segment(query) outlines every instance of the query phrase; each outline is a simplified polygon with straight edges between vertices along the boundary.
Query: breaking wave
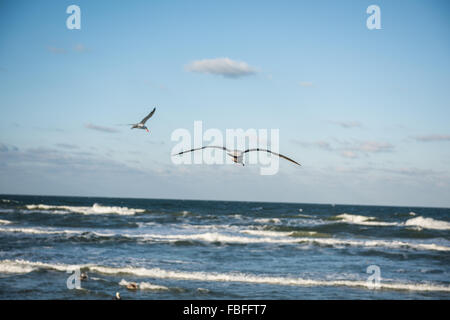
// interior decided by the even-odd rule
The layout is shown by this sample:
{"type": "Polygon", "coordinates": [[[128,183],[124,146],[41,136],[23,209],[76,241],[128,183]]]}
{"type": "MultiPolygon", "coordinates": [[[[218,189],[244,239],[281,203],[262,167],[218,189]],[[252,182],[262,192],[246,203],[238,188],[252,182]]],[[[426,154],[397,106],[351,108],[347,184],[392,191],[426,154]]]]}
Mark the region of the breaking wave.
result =
{"type": "Polygon", "coordinates": [[[358,215],[354,215],[345,213],[342,214],[338,215],[334,218],[343,222],[351,224],[365,225],[372,226],[395,226],[399,223],[391,222],[374,221],[375,219],[374,217],[370,217],[358,215]]]}
{"type": "MultiPolygon", "coordinates": [[[[26,273],[41,269],[47,269],[65,272],[70,269],[78,268],[86,270],[93,273],[97,273],[109,275],[121,275],[126,274],[139,277],[144,277],[158,279],[166,279],[177,280],[211,282],[235,282],[257,284],[264,284],[286,286],[294,286],[311,287],[330,286],[360,288],[369,289],[369,285],[366,281],[356,280],[339,280],[307,279],[303,278],[260,275],[245,273],[221,273],[197,271],[189,271],[167,270],[156,268],[130,267],[113,267],[94,265],[74,265],[52,264],[22,260],[4,260],[0,262],[0,272],[7,273],[26,273]]],[[[416,283],[386,282],[382,280],[379,289],[392,290],[416,291],[429,292],[450,292],[450,286],[428,283],[416,283]]],[[[148,288],[155,291],[155,285],[146,282],[142,282],[138,284],[140,289],[148,288]]],[[[119,284],[124,285],[129,283],[123,279],[119,284]]]]}
{"type": "Polygon", "coordinates": [[[95,203],[92,207],[82,206],[62,206],[52,205],[38,204],[26,205],[26,208],[30,210],[53,210],[50,212],[57,213],[79,213],[88,215],[91,214],[108,214],[129,215],[133,215],[137,213],[141,213],[146,211],[143,209],[136,209],[124,207],[112,206],[103,206],[99,204],[95,203]]]}
{"type": "Polygon", "coordinates": [[[263,223],[265,224],[270,223],[274,223],[278,224],[282,222],[281,221],[279,218],[258,218],[253,220],[255,221],[253,222],[259,223],[263,223]]]}
{"type": "Polygon", "coordinates": [[[410,242],[394,240],[359,240],[332,238],[325,238],[315,234],[302,235],[295,232],[286,232],[255,230],[242,230],[239,232],[252,236],[245,236],[233,234],[227,234],[216,232],[211,232],[187,234],[160,234],[140,233],[136,234],[114,233],[104,233],[92,231],[72,230],[64,230],[29,228],[13,228],[6,227],[0,228],[0,232],[19,232],[31,234],[61,234],[74,235],[88,239],[92,238],[92,235],[99,237],[123,237],[145,242],[167,242],[190,241],[198,241],[210,243],[251,244],[302,244],[324,246],[329,246],[339,248],[349,246],[368,248],[380,247],[396,249],[433,250],[434,251],[450,251],[450,247],[431,243],[426,243],[410,242]]]}
{"type": "MultiPolygon", "coordinates": [[[[410,226],[422,228],[426,229],[443,230],[450,230],[450,222],[438,220],[431,218],[427,218],[419,216],[410,219],[405,222],[389,222],[377,221],[374,217],[355,215],[345,213],[335,216],[332,220],[338,220],[345,223],[362,225],[373,226],[402,226],[400,227],[410,226]]],[[[416,214],[410,211],[409,215],[414,215],[416,214]]]]}
{"type": "Polygon", "coordinates": [[[82,234],[83,232],[84,231],[68,230],[54,230],[50,229],[32,228],[11,228],[7,227],[9,228],[0,228],[0,232],[22,233],[29,234],[49,234],[47,235],[56,234],[82,234]]]}
{"type": "Polygon", "coordinates": [[[383,247],[397,249],[435,250],[436,251],[450,251],[450,247],[428,243],[416,243],[403,241],[389,240],[357,240],[330,238],[298,237],[284,237],[288,234],[283,234],[275,237],[273,236],[250,237],[234,235],[230,235],[212,232],[206,233],[171,235],[146,234],[145,239],[150,240],[177,241],[199,241],[217,243],[255,244],[262,243],[285,244],[298,244],[319,245],[336,247],[349,246],[353,246],[370,248],[375,247],[383,247]]]}
{"type": "Polygon", "coordinates": [[[405,226],[412,226],[429,229],[442,230],[450,230],[450,222],[432,219],[433,218],[426,218],[419,216],[418,217],[410,219],[405,222],[405,226]]]}

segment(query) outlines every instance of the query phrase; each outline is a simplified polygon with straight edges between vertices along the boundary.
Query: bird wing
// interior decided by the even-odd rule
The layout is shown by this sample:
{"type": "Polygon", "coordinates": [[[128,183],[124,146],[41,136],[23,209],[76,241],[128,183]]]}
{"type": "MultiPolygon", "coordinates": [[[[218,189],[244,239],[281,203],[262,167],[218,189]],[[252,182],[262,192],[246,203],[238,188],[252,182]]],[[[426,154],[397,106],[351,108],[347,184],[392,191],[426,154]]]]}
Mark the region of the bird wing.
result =
{"type": "Polygon", "coordinates": [[[301,164],[281,154],[276,153],[266,149],[255,148],[257,149],[248,149],[243,152],[244,153],[255,151],[265,151],[265,152],[273,154],[285,159],[294,163],[300,166],[301,166],[301,164]]]}
{"type": "Polygon", "coordinates": [[[216,146],[204,146],[202,147],[196,148],[180,152],[176,154],[173,155],[180,155],[185,153],[192,152],[198,150],[200,150],[208,148],[214,148],[221,149],[226,151],[230,151],[224,147],[216,146]]]}
{"type": "Polygon", "coordinates": [[[140,123],[142,124],[146,124],[145,123],[148,119],[152,117],[156,110],[156,108],[155,108],[143,119],[142,120],[140,123]]]}

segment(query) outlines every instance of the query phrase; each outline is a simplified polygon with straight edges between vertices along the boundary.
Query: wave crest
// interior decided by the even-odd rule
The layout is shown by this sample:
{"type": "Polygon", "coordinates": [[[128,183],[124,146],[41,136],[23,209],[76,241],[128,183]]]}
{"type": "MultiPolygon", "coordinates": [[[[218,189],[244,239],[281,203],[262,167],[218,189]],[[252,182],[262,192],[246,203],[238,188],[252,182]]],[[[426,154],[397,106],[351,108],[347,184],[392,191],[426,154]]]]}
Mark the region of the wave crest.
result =
{"type": "Polygon", "coordinates": [[[429,229],[442,230],[450,230],[450,222],[432,219],[433,218],[426,218],[419,216],[418,217],[409,219],[405,222],[405,226],[412,226],[429,229]]]}
{"type": "Polygon", "coordinates": [[[50,212],[57,213],[79,213],[88,215],[91,214],[108,214],[129,215],[133,215],[137,213],[141,213],[145,211],[144,209],[137,209],[125,207],[111,206],[103,206],[99,204],[95,203],[92,207],[82,206],[65,206],[38,204],[26,205],[26,208],[30,210],[53,210],[50,212]]]}
{"type": "MultiPolygon", "coordinates": [[[[31,272],[37,268],[43,268],[66,272],[67,270],[75,268],[86,269],[94,273],[99,273],[111,275],[126,274],[141,277],[164,279],[196,281],[227,282],[236,282],[258,284],[265,284],[287,286],[338,286],[349,287],[370,288],[366,281],[356,280],[338,280],[308,279],[293,277],[272,276],[243,273],[221,273],[197,271],[188,271],[166,270],[158,268],[112,267],[93,265],[76,265],[50,264],[39,262],[33,262],[22,260],[4,260],[0,262],[0,271],[8,268],[8,270],[18,270],[31,272]]],[[[450,292],[450,286],[428,283],[408,283],[390,282],[380,281],[380,288],[383,289],[413,291],[427,291],[450,292]]],[[[156,286],[150,283],[140,282],[139,287],[144,283],[143,288],[151,288],[156,286]]],[[[119,284],[123,285],[128,284],[127,280],[122,280],[119,284]]]]}
{"type": "Polygon", "coordinates": [[[355,215],[345,213],[338,215],[335,218],[345,223],[354,224],[372,226],[395,226],[399,224],[394,222],[389,222],[375,221],[375,217],[364,216],[360,215],[355,215]]]}
{"type": "Polygon", "coordinates": [[[18,232],[32,234],[60,234],[75,235],[87,239],[92,238],[92,236],[103,237],[119,237],[147,242],[150,241],[172,242],[187,241],[199,241],[213,243],[258,244],[302,244],[324,246],[329,246],[338,248],[348,246],[353,246],[367,248],[382,247],[386,248],[399,249],[429,250],[436,251],[450,251],[450,247],[431,243],[427,243],[411,242],[395,240],[360,240],[332,238],[325,238],[320,234],[309,234],[303,236],[294,232],[287,232],[256,230],[241,230],[241,234],[248,234],[249,236],[234,234],[227,234],[216,232],[195,233],[187,234],[161,234],[155,233],[151,234],[145,233],[141,234],[109,233],[102,233],[95,231],[48,229],[26,228],[0,228],[0,232],[18,232]]]}

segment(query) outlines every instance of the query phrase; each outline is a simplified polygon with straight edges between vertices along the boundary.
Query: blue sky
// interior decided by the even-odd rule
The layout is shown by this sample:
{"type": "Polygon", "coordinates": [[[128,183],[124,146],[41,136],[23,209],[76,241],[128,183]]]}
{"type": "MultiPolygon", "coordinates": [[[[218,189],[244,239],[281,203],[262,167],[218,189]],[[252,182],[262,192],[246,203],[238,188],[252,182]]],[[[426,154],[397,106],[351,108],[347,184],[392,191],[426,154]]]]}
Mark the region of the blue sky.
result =
{"type": "Polygon", "coordinates": [[[450,207],[450,14],[448,1],[194,1],[2,1],[0,5],[0,193],[194,199],[274,201],[435,206],[450,207]],[[170,140],[171,133],[178,128],[193,130],[194,120],[202,120],[204,128],[257,128],[280,128],[280,151],[303,163],[301,169],[283,161],[277,176],[260,176],[258,166],[207,165],[175,166],[169,155],[176,142],[170,140]],[[235,77],[189,70],[191,62],[228,57],[232,62],[244,62],[254,72],[235,77]],[[66,29],[66,8],[73,3],[81,7],[81,30],[66,29]],[[367,6],[377,4],[381,10],[381,30],[367,30],[367,6]],[[145,116],[155,105],[158,111],[148,123],[151,133],[133,130],[119,124],[136,122],[145,116]]]}

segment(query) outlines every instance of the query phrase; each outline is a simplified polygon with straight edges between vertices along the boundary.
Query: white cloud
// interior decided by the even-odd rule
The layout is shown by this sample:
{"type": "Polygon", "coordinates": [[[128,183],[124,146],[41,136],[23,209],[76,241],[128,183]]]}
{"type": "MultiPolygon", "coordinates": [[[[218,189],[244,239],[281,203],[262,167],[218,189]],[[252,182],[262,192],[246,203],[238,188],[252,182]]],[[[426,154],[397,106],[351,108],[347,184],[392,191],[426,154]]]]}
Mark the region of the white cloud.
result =
{"type": "Polygon", "coordinates": [[[376,153],[391,152],[394,150],[394,146],[390,143],[374,141],[339,141],[337,140],[332,143],[327,142],[322,140],[313,142],[308,142],[297,140],[290,140],[294,143],[303,147],[313,147],[332,152],[337,152],[341,156],[347,158],[353,159],[357,158],[361,155],[365,155],[367,156],[372,153],[376,153]]]}
{"type": "Polygon", "coordinates": [[[77,149],[80,147],[78,146],[73,144],[63,143],[59,143],[57,144],[56,145],[56,146],[64,149],[77,149]]]}
{"type": "Polygon", "coordinates": [[[235,61],[228,58],[217,58],[215,59],[211,59],[197,60],[192,62],[186,66],[186,70],[193,72],[213,74],[231,78],[236,78],[251,75],[256,73],[258,71],[256,69],[250,66],[246,62],[240,61],[235,61]]]}
{"type": "Polygon", "coordinates": [[[90,50],[85,46],[82,44],[78,44],[74,46],[73,50],[82,53],[80,52],[85,52],[90,50]]]}
{"type": "Polygon", "coordinates": [[[353,159],[358,157],[356,153],[355,152],[346,150],[347,151],[343,151],[342,150],[341,155],[346,158],[350,158],[353,159]]]}
{"type": "Polygon", "coordinates": [[[450,135],[443,135],[434,134],[430,135],[425,135],[413,137],[416,141],[424,142],[428,142],[445,141],[450,141],[450,135]]]}
{"type": "Polygon", "coordinates": [[[305,87],[312,87],[313,85],[313,83],[308,81],[303,81],[299,83],[300,86],[305,87]]]}
{"type": "Polygon", "coordinates": [[[357,121],[332,121],[332,123],[333,123],[340,126],[344,128],[351,128],[358,127],[362,127],[362,123],[361,123],[357,121]]]}
{"type": "Polygon", "coordinates": [[[66,54],[67,52],[67,50],[66,49],[52,46],[48,46],[47,49],[47,50],[55,54],[66,54]]]}
{"type": "Polygon", "coordinates": [[[291,142],[292,142],[303,147],[309,148],[310,147],[315,147],[327,150],[331,150],[332,148],[330,144],[328,142],[321,140],[313,142],[307,142],[296,139],[292,139],[291,142]]]}
{"type": "Polygon", "coordinates": [[[360,142],[353,148],[358,151],[374,153],[383,152],[389,152],[393,150],[393,145],[389,144],[390,143],[371,141],[363,141],[365,142],[360,142]]]}
{"type": "Polygon", "coordinates": [[[97,125],[89,123],[85,125],[85,129],[86,128],[93,130],[109,133],[115,133],[119,131],[113,128],[102,126],[97,125]]]}

